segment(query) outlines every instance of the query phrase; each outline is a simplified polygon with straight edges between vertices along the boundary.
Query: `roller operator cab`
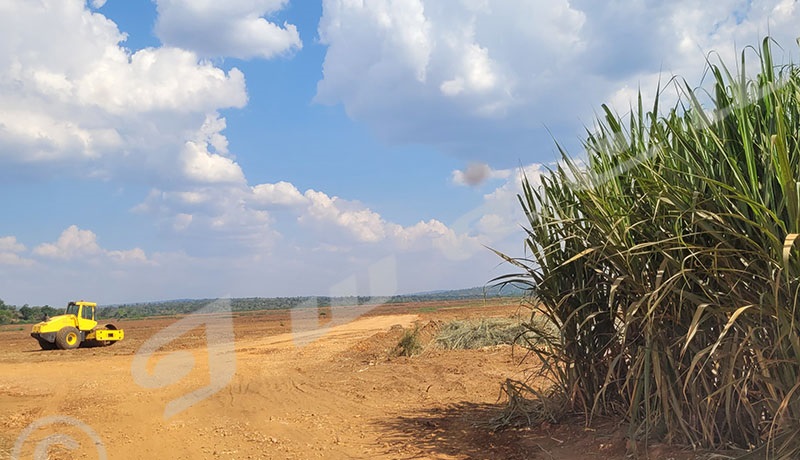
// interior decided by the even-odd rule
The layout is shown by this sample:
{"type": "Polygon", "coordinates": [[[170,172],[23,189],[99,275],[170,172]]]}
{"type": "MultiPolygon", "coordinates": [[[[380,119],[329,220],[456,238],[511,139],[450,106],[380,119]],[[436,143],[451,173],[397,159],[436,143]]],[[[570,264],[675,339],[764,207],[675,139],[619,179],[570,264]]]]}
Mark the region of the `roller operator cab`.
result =
{"type": "Polygon", "coordinates": [[[72,349],[81,346],[108,346],[124,338],[124,331],[111,324],[99,327],[95,316],[96,308],[96,302],[75,301],[68,304],[64,314],[49,318],[33,326],[31,334],[39,343],[42,349],[72,349]]]}

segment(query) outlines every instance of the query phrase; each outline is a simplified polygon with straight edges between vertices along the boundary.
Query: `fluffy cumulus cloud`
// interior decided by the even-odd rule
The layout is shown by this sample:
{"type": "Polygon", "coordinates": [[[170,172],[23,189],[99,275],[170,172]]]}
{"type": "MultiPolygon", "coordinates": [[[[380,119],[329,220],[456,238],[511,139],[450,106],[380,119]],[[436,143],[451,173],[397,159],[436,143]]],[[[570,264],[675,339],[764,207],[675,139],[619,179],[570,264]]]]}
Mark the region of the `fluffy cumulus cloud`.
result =
{"type": "Polygon", "coordinates": [[[97,255],[102,251],[96,241],[96,236],[92,231],[79,229],[76,225],[72,225],[63,232],[55,243],[45,243],[38,246],[34,249],[34,253],[40,256],[67,260],[74,259],[78,259],[82,257],[92,257],[97,255]]]}
{"type": "Polygon", "coordinates": [[[249,206],[246,200],[250,194],[248,186],[241,184],[210,184],[193,186],[178,190],[153,189],[141,204],[132,210],[154,220],[167,238],[172,238],[171,242],[182,249],[196,256],[218,256],[226,254],[232,255],[250,252],[267,252],[281,236],[272,228],[273,219],[267,211],[249,206]]]}
{"type": "Polygon", "coordinates": [[[66,261],[107,261],[111,260],[120,263],[146,263],[150,262],[142,249],[138,248],[127,250],[109,250],[101,248],[97,241],[97,235],[90,230],[82,230],[74,224],[63,231],[57,240],[52,243],[43,243],[33,248],[33,254],[45,259],[56,259],[66,261]]]}
{"type": "Polygon", "coordinates": [[[377,242],[386,238],[386,224],[380,215],[366,208],[359,206],[355,203],[350,203],[337,197],[331,197],[324,193],[309,189],[305,194],[308,204],[306,213],[302,216],[300,220],[313,220],[345,230],[351,234],[357,241],[366,242],[377,242]]]}
{"type": "Polygon", "coordinates": [[[458,234],[439,220],[422,221],[410,226],[404,226],[384,220],[379,214],[357,202],[350,201],[313,190],[307,190],[304,195],[308,201],[298,220],[302,224],[315,228],[318,235],[330,234],[331,230],[339,230],[343,235],[334,233],[331,242],[342,241],[342,235],[354,243],[379,243],[390,250],[401,252],[406,251],[432,251],[439,256],[462,259],[469,257],[482,249],[480,239],[465,233],[458,234]]]}
{"type": "Polygon", "coordinates": [[[13,266],[23,266],[32,265],[33,261],[24,257],[20,254],[26,251],[26,246],[18,242],[14,236],[6,236],[4,237],[0,237],[0,265],[13,266]]]}
{"type": "Polygon", "coordinates": [[[350,116],[365,123],[387,140],[400,143],[428,142],[467,158],[508,165],[553,157],[552,135],[578,137],[582,124],[591,124],[593,110],[606,101],[624,113],[639,88],[652,96],[660,79],[667,82],[673,74],[684,76],[690,84],[699,84],[707,52],[714,50],[730,61],[745,45],[755,44],[768,32],[791,50],[799,33],[800,9],[794,0],[725,0],[711,4],[689,1],[663,2],[619,1],[605,4],[587,0],[459,1],[432,0],[356,2],[342,0],[324,0],[319,32],[322,42],[328,45],[323,78],[318,84],[317,101],[325,103],[342,103],[350,116]]]}
{"type": "Polygon", "coordinates": [[[351,201],[313,190],[307,190],[304,195],[307,201],[300,210],[298,223],[314,230],[317,236],[328,238],[330,243],[371,244],[379,244],[392,251],[418,251],[433,250],[439,255],[447,256],[458,253],[460,257],[473,254],[481,249],[480,240],[465,234],[457,234],[443,223],[437,220],[422,221],[410,226],[403,226],[396,223],[386,221],[381,215],[356,201],[351,201]]]}
{"type": "Polygon", "coordinates": [[[263,207],[268,208],[278,206],[284,206],[291,207],[301,205],[306,203],[306,198],[293,184],[283,181],[272,184],[260,184],[252,187],[252,194],[251,203],[256,207],[263,207]]]}
{"type": "Polygon", "coordinates": [[[157,35],[165,44],[195,51],[202,56],[210,57],[267,58],[301,49],[302,42],[295,25],[287,23],[277,24],[269,20],[270,15],[279,12],[286,4],[288,0],[234,0],[221,2],[188,0],[157,0],[157,6],[159,14],[155,29],[157,35]]]}
{"type": "MultiPolygon", "coordinates": [[[[327,251],[338,252],[364,251],[364,253],[377,253],[372,248],[379,248],[383,251],[409,252],[432,251],[439,256],[457,254],[460,259],[481,250],[481,240],[475,236],[456,232],[441,222],[433,219],[406,226],[385,220],[381,215],[357,201],[349,200],[312,189],[302,192],[288,181],[250,186],[237,185],[196,187],[188,191],[174,191],[152,190],[147,198],[135,208],[136,212],[156,216],[164,230],[190,243],[215,235],[215,250],[232,254],[243,254],[258,249],[264,255],[271,254],[279,242],[284,246],[308,246],[327,251]],[[282,233],[278,231],[278,226],[287,229],[282,233]]],[[[185,250],[196,254],[203,251],[196,247],[185,250]]]]}
{"type": "Polygon", "coordinates": [[[83,0],[46,0],[41,2],[13,2],[1,7],[0,24],[0,114],[0,162],[7,173],[31,171],[40,174],[58,171],[62,174],[129,180],[222,181],[240,180],[242,173],[224,148],[224,120],[216,114],[219,109],[243,106],[247,100],[243,73],[234,68],[227,72],[199,58],[194,52],[172,47],[148,48],[133,53],[122,46],[126,37],[111,20],[88,8],[83,0]]]}

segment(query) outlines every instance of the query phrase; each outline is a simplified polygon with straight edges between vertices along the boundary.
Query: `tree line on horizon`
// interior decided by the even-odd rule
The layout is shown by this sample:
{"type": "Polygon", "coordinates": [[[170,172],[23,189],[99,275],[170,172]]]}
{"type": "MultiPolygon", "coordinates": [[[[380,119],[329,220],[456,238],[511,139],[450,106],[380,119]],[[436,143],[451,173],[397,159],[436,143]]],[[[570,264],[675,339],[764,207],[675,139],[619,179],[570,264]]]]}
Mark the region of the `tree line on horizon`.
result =
{"type": "MultiPolygon", "coordinates": [[[[319,296],[273,297],[258,297],[223,299],[230,301],[231,311],[275,310],[297,308],[379,304],[393,304],[438,301],[461,300],[520,296],[522,291],[512,287],[506,287],[501,290],[499,287],[475,287],[472,288],[380,297],[360,296],[341,297],[319,296]]],[[[98,318],[109,319],[137,319],[155,316],[169,316],[193,313],[219,301],[221,299],[179,299],[175,300],[144,302],[105,306],[99,306],[97,314],[98,318]]],[[[0,324],[31,323],[41,321],[44,315],[52,316],[64,313],[62,308],[53,308],[48,305],[31,307],[27,305],[20,307],[6,304],[0,299],[0,324]]]]}
{"type": "Polygon", "coordinates": [[[40,306],[30,306],[26,304],[19,308],[15,306],[7,304],[0,298],[0,325],[19,323],[29,323],[41,321],[46,316],[53,316],[63,313],[63,310],[54,308],[48,305],[40,306]]]}

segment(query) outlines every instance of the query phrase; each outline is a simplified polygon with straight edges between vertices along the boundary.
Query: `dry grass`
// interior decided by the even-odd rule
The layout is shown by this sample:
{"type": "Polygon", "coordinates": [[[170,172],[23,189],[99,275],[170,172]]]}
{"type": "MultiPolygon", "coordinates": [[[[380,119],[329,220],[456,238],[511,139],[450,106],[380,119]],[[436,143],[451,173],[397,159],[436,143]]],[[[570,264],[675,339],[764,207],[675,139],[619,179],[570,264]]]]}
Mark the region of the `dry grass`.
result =
{"type": "Polygon", "coordinates": [[[417,355],[423,351],[424,347],[420,338],[420,330],[418,326],[415,326],[414,329],[406,330],[396,346],[393,354],[397,356],[402,356],[409,357],[417,355]]]}
{"type": "Polygon", "coordinates": [[[446,349],[475,349],[499,345],[521,344],[529,329],[518,320],[507,318],[485,318],[476,320],[459,320],[450,322],[441,327],[435,339],[436,344],[446,349]]]}

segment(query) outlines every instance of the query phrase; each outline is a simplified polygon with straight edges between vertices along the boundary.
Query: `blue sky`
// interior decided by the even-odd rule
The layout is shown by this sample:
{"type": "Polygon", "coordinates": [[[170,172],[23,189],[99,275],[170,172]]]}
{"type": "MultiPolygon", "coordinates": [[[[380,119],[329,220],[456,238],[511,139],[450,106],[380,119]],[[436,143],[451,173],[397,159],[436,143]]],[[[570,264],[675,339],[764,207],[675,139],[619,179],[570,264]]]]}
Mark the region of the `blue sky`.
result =
{"type": "Polygon", "coordinates": [[[342,1],[232,0],[224,3],[193,0],[44,0],[40,2],[1,1],[0,7],[0,174],[4,222],[0,229],[0,297],[9,304],[61,304],[77,297],[105,304],[188,297],[315,295],[380,295],[477,286],[509,271],[486,246],[522,256],[522,218],[515,201],[521,170],[534,179],[557,159],[554,138],[580,156],[580,136],[602,102],[624,114],[638,89],[652,96],[659,82],[679,74],[694,86],[701,81],[706,53],[714,49],[729,63],[743,47],[770,33],[785,47],[784,60],[796,60],[800,9],[794,1],[646,2],[625,0],[604,4],[582,0],[342,1]]]}

